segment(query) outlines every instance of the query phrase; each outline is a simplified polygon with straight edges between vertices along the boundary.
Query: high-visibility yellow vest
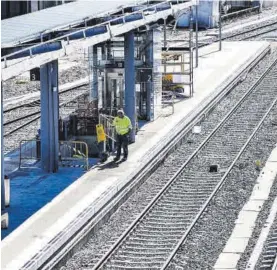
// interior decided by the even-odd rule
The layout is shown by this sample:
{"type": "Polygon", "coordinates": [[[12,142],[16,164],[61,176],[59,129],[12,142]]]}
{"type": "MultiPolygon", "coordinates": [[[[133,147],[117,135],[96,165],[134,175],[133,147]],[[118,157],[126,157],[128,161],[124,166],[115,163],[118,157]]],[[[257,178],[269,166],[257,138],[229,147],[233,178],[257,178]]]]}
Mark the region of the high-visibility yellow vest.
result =
{"type": "Polygon", "coordinates": [[[113,126],[115,127],[117,134],[122,135],[128,133],[129,129],[132,129],[132,125],[130,119],[126,116],[122,117],[124,118],[116,117],[115,118],[113,122],[113,126]]]}

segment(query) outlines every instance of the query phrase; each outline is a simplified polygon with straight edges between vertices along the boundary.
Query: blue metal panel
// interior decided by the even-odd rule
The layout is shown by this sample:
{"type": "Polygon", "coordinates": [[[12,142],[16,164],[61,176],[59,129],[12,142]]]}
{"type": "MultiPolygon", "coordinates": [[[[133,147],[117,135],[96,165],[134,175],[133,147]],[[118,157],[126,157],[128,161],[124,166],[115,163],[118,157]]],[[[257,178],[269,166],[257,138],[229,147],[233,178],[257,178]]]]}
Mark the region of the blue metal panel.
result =
{"type": "Polygon", "coordinates": [[[91,29],[88,29],[85,31],[86,35],[86,37],[89,37],[94,36],[100,34],[106,33],[107,31],[107,27],[105,26],[98,26],[91,29]]]}
{"type": "Polygon", "coordinates": [[[143,19],[143,17],[141,13],[136,13],[125,17],[125,22],[129,22],[137,20],[143,19]]]}
{"type": "Polygon", "coordinates": [[[98,26],[84,31],[80,31],[69,36],[69,40],[74,40],[83,38],[88,37],[94,36],[100,34],[106,33],[107,31],[107,27],[105,26],[98,26]],[[84,34],[85,31],[85,36],[84,34]]]}
{"type": "MultiPolygon", "coordinates": [[[[219,10],[219,1],[200,0],[198,8],[198,23],[199,27],[206,28],[212,28],[217,26],[218,24],[219,10]]],[[[181,16],[178,21],[177,25],[180,27],[189,27],[191,13],[189,10],[188,12],[181,16]]],[[[193,7],[193,19],[195,20],[196,16],[195,9],[195,7],[193,7]]]]}
{"type": "Polygon", "coordinates": [[[132,123],[133,129],[130,135],[131,142],[135,142],[135,138],[136,116],[136,106],[135,79],[135,70],[134,43],[134,33],[135,32],[131,31],[127,33],[126,33],[124,37],[124,53],[125,81],[125,112],[126,114],[130,119],[132,123]]]}
{"type": "MultiPolygon", "coordinates": [[[[143,17],[141,13],[137,13],[133,14],[130,15],[126,16],[125,17],[123,21],[123,18],[120,18],[115,20],[111,22],[111,25],[123,24],[125,19],[125,22],[130,22],[143,19],[143,17]]],[[[110,17],[108,20],[111,19],[110,17]]]]}
{"type": "MultiPolygon", "coordinates": [[[[59,50],[62,48],[61,41],[57,41],[57,42],[43,44],[33,48],[31,51],[32,55],[36,55],[37,54],[49,52],[59,50]]],[[[15,59],[17,58],[30,56],[30,50],[25,49],[27,50],[22,52],[21,52],[13,56],[7,58],[7,60],[15,59]]],[[[22,48],[17,48],[17,50],[22,50],[22,48]]]]}
{"type": "Polygon", "coordinates": [[[157,7],[157,11],[162,11],[168,9],[172,8],[171,7],[170,3],[166,3],[162,4],[158,6],[157,7]]]}
{"type": "Polygon", "coordinates": [[[42,169],[48,172],[56,172],[58,169],[58,153],[59,149],[58,134],[58,121],[59,117],[58,115],[59,111],[58,102],[58,61],[56,60],[46,64],[42,66],[40,71],[41,81],[41,153],[42,169]]]}
{"type": "MultiPolygon", "coordinates": [[[[93,47],[89,49],[90,56],[89,54],[90,64],[91,65],[92,63],[92,68],[89,70],[92,70],[92,81],[90,95],[90,99],[96,101],[98,100],[98,84],[97,67],[97,62],[98,58],[97,51],[97,45],[95,46],[91,46],[93,47]]],[[[99,106],[97,105],[96,105],[97,107],[99,106]]]]}

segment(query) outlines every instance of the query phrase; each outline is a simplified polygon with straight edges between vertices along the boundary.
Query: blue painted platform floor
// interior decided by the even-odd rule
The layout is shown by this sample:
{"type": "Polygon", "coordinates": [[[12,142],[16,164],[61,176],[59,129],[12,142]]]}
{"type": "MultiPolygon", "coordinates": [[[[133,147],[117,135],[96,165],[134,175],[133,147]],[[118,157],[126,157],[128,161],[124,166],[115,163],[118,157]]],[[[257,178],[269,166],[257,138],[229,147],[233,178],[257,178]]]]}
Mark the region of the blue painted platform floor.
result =
{"type": "MultiPolygon", "coordinates": [[[[10,206],[6,209],[9,215],[9,228],[1,231],[1,239],[5,238],[8,235],[30,217],[36,212],[52,200],[60,193],[82,175],[85,173],[84,169],[80,168],[60,167],[57,173],[48,174],[39,169],[41,163],[31,162],[28,165],[29,167],[18,170],[19,158],[19,150],[8,153],[4,158],[5,174],[9,175],[10,179],[10,206]]],[[[98,162],[98,159],[89,158],[89,164],[91,168],[94,165],[98,162]]],[[[148,122],[140,119],[138,124],[140,130],[148,122]]]]}
{"type": "MultiPolygon", "coordinates": [[[[78,168],[60,167],[57,173],[46,173],[39,169],[39,163],[37,167],[20,169],[13,172],[10,176],[10,206],[6,209],[9,215],[9,228],[1,231],[1,239],[5,238],[8,235],[30,217],[36,212],[52,200],[67,187],[85,173],[84,169],[78,168]]],[[[90,166],[97,163],[97,159],[90,159],[90,166]]]]}

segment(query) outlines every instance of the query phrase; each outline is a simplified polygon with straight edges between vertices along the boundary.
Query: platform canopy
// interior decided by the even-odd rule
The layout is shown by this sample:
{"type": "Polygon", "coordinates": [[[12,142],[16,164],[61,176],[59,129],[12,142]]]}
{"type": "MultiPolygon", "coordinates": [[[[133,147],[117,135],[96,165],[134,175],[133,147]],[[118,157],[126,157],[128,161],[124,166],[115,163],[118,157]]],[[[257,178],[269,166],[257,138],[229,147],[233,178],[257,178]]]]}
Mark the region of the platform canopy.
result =
{"type": "Polygon", "coordinates": [[[16,17],[1,21],[2,25],[2,50],[1,65],[2,71],[0,80],[4,81],[16,76],[24,72],[65,56],[72,54],[81,49],[86,49],[97,44],[105,42],[133,30],[143,26],[149,26],[160,19],[165,19],[169,16],[178,16],[185,10],[196,4],[197,0],[163,0],[159,1],[137,0],[123,0],[119,1],[111,0],[92,0],[75,2],[16,17]],[[47,36],[48,32],[49,38],[39,39],[43,35],[47,36]],[[9,50],[14,50],[10,54],[9,50]]]}
{"type": "Polygon", "coordinates": [[[128,6],[135,6],[146,1],[130,0],[89,0],[84,1],[79,1],[41,10],[31,13],[7,19],[1,21],[1,48],[15,46],[21,43],[40,38],[41,34],[45,34],[56,29],[61,29],[65,27],[77,25],[81,23],[86,19],[103,17],[115,13],[128,6]]]}

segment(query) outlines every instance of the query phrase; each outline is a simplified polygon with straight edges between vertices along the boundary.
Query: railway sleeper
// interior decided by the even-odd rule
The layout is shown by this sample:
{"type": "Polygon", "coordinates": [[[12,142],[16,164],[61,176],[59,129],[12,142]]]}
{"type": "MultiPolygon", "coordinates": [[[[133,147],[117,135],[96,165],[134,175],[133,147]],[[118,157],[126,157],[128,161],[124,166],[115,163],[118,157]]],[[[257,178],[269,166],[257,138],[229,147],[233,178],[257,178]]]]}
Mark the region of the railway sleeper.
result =
{"type": "Polygon", "coordinates": [[[115,259],[110,259],[110,265],[112,268],[110,269],[115,269],[119,266],[124,267],[125,270],[127,266],[128,267],[131,267],[128,269],[134,269],[134,266],[139,267],[138,269],[143,269],[143,267],[144,267],[149,270],[149,269],[153,269],[153,267],[158,266],[156,265],[160,263],[156,261],[152,262],[145,263],[141,261],[137,262],[126,261],[122,261],[115,259]],[[146,268],[147,267],[149,268],[146,268]]]}
{"type": "Polygon", "coordinates": [[[173,238],[179,239],[179,236],[175,236],[173,235],[169,232],[164,233],[162,232],[153,232],[148,231],[144,232],[136,232],[136,234],[135,235],[130,237],[131,239],[131,237],[136,238],[145,238],[149,239],[150,235],[152,238],[156,238],[160,239],[161,237],[165,239],[175,239],[173,238]]]}
{"type": "Polygon", "coordinates": [[[169,252],[167,251],[157,251],[153,250],[152,253],[147,252],[149,251],[141,250],[140,250],[139,254],[137,251],[131,250],[126,250],[123,246],[123,248],[118,250],[117,254],[127,256],[140,257],[138,256],[145,257],[143,256],[147,257],[152,256],[152,254],[159,257],[160,256],[164,256],[169,252]]]}
{"type": "MultiPolygon", "coordinates": [[[[153,254],[136,254],[132,255],[128,254],[128,255],[119,254],[115,257],[118,257],[116,258],[123,261],[127,261],[129,259],[133,261],[137,261],[135,260],[140,259],[144,261],[145,262],[152,262],[153,260],[153,254]],[[135,255],[137,256],[134,256],[135,255]]],[[[164,258],[164,256],[165,254],[161,255],[155,255],[155,259],[161,260],[161,262],[164,258]]]]}
{"type": "Polygon", "coordinates": [[[143,227],[138,229],[140,230],[138,231],[143,232],[147,230],[148,231],[157,232],[159,231],[163,233],[167,232],[171,232],[171,234],[176,234],[178,235],[184,231],[181,229],[177,229],[167,228],[163,226],[159,227],[154,227],[146,225],[142,225],[144,226],[143,227]]]}
{"type": "Polygon", "coordinates": [[[136,246],[135,248],[128,246],[127,247],[126,245],[122,247],[122,250],[125,251],[134,252],[139,253],[137,252],[147,253],[151,253],[149,254],[156,252],[158,253],[163,252],[168,252],[168,248],[162,247],[156,247],[152,249],[151,248],[146,249],[145,247],[138,247],[136,246]]]}
{"type": "Polygon", "coordinates": [[[166,218],[175,219],[182,219],[186,218],[186,220],[188,216],[193,216],[195,215],[195,211],[190,209],[191,208],[187,208],[186,210],[186,214],[178,214],[170,212],[165,213],[164,211],[156,210],[152,212],[151,217],[150,219],[154,220],[158,220],[166,218]]]}
{"type": "MultiPolygon", "coordinates": [[[[177,230],[182,229],[190,224],[190,220],[187,220],[187,222],[178,222],[180,223],[174,222],[166,222],[166,220],[163,221],[165,222],[158,221],[160,222],[154,222],[156,221],[150,222],[152,221],[147,221],[147,227],[150,228],[166,228],[172,230],[177,230]]],[[[145,228],[145,225],[144,226],[145,228]]]]}
{"type": "MultiPolygon", "coordinates": [[[[176,215],[180,214],[180,213],[179,209],[175,209],[177,208],[173,205],[168,205],[164,204],[162,205],[157,205],[155,212],[157,211],[158,212],[160,211],[164,213],[165,212],[169,212],[173,215],[176,214],[176,215]]],[[[189,203],[191,204],[187,204],[182,208],[185,209],[186,209],[190,211],[196,211],[200,208],[199,204],[193,203],[192,205],[190,201],[189,203]]]]}
{"type": "Polygon", "coordinates": [[[195,215],[195,212],[192,213],[188,214],[187,213],[182,215],[177,216],[173,215],[170,213],[168,213],[168,215],[163,214],[163,215],[156,214],[155,212],[155,216],[153,212],[151,215],[151,217],[148,217],[148,220],[151,222],[155,222],[164,221],[166,219],[172,220],[176,220],[176,221],[180,220],[180,222],[185,222],[191,219],[189,218],[192,217],[195,215]]]}
{"type": "Polygon", "coordinates": [[[140,234],[146,234],[144,233],[149,232],[152,233],[148,236],[151,237],[151,234],[155,234],[160,233],[161,236],[165,236],[164,235],[168,236],[172,236],[172,234],[176,234],[177,235],[181,233],[183,231],[181,230],[176,230],[174,231],[170,230],[154,229],[151,228],[151,232],[148,230],[150,229],[146,227],[142,227],[144,228],[140,228],[136,233],[135,231],[135,235],[140,234]]]}
{"type": "MultiPolygon", "coordinates": [[[[121,269],[128,270],[149,270],[149,267],[135,266],[121,266],[115,265],[117,266],[113,265],[105,265],[105,269],[118,270],[123,270],[121,269]]],[[[157,267],[153,267],[155,266],[151,267],[151,270],[153,269],[153,270],[157,269],[157,270],[161,268],[157,267]]]]}
{"type": "Polygon", "coordinates": [[[206,185],[205,187],[195,188],[195,190],[191,189],[188,189],[177,197],[177,195],[177,193],[175,193],[171,192],[171,195],[174,196],[175,199],[176,200],[183,200],[190,197],[196,197],[200,198],[205,197],[213,191],[213,189],[215,186],[206,185]]]}
{"type": "MultiPolygon", "coordinates": [[[[164,242],[168,243],[169,239],[171,241],[176,241],[180,238],[178,237],[176,237],[173,239],[169,237],[164,238],[163,236],[161,239],[161,236],[157,237],[156,236],[154,237],[151,236],[151,241],[156,242],[164,242]]],[[[144,243],[148,241],[149,241],[149,235],[148,237],[144,237],[144,238],[137,236],[133,236],[135,237],[130,237],[129,240],[137,242],[144,243]]]]}

